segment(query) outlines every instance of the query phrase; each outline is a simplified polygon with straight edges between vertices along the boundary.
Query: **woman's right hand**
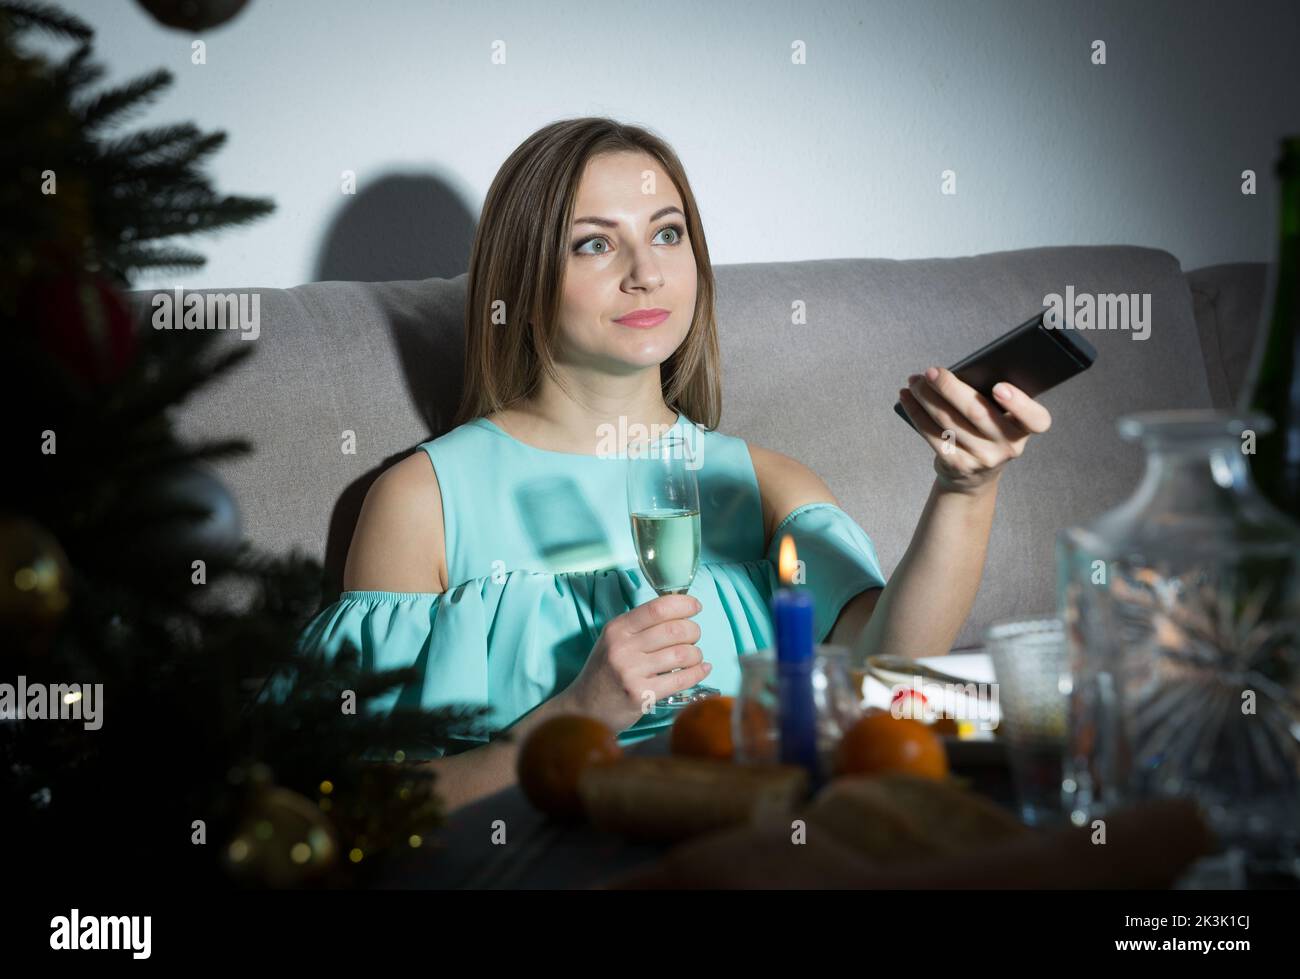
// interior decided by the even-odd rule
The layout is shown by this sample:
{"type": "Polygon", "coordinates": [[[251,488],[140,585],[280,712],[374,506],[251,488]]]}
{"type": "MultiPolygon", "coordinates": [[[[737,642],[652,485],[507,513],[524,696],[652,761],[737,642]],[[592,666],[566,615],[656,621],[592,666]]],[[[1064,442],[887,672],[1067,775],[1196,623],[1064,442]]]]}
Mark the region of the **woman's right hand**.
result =
{"type": "Polygon", "coordinates": [[[653,712],[655,701],[702,681],[711,670],[696,643],[702,631],[691,619],[703,606],[690,595],[664,595],[607,621],[579,676],[562,693],[572,710],[600,719],[618,733],[637,722],[643,714],[653,712]]]}

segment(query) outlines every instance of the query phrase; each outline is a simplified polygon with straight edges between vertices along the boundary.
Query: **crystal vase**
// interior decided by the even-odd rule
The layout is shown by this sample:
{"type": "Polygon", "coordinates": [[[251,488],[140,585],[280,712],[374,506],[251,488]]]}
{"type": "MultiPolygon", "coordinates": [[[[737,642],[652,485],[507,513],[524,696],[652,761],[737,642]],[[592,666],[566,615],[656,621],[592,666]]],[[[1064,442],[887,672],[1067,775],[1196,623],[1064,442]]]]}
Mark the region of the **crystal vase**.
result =
{"type": "Polygon", "coordinates": [[[1074,823],[1086,826],[1116,807],[1163,795],[1195,798],[1224,847],[1257,857],[1294,863],[1300,853],[1300,525],[1271,505],[1252,484],[1247,455],[1271,423],[1261,415],[1205,411],[1168,411],[1125,416],[1118,421],[1122,438],[1141,442],[1147,454],[1144,476],[1132,498],[1086,525],[1062,531],[1057,540],[1058,606],[1067,631],[1070,694],[1062,788],[1074,823]]]}

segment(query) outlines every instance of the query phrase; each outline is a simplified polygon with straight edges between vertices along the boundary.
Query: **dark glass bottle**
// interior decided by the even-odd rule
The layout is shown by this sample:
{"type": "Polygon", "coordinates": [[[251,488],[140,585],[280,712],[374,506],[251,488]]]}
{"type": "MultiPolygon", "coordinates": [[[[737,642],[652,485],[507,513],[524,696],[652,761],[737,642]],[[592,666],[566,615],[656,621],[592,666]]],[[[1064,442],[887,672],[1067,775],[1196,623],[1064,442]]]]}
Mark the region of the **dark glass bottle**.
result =
{"type": "Polygon", "coordinates": [[[1243,409],[1264,414],[1274,423],[1272,432],[1257,435],[1255,452],[1250,458],[1253,479],[1263,494],[1282,511],[1300,520],[1300,135],[1283,139],[1282,152],[1276,168],[1280,192],[1280,220],[1277,262],[1271,273],[1273,283],[1271,308],[1253,352],[1249,380],[1238,403],[1243,409]]]}

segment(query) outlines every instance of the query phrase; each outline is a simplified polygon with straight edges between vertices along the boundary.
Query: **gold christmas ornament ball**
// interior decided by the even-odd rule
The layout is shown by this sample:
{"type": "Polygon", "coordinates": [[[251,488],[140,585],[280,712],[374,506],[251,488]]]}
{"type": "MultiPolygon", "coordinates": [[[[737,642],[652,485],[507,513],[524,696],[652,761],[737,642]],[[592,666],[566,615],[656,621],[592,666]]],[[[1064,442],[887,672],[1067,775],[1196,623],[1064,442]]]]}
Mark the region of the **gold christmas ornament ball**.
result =
{"type": "Polygon", "coordinates": [[[225,866],[234,877],[246,882],[274,888],[292,888],[311,884],[331,869],[338,859],[338,842],[333,826],[318,806],[299,794],[280,786],[255,793],[238,831],[227,845],[224,855],[225,866]]]}
{"type": "Polygon", "coordinates": [[[19,517],[7,516],[0,519],[0,624],[6,631],[22,629],[36,630],[57,622],[69,604],[70,566],[61,546],[54,536],[33,521],[19,517]]]}

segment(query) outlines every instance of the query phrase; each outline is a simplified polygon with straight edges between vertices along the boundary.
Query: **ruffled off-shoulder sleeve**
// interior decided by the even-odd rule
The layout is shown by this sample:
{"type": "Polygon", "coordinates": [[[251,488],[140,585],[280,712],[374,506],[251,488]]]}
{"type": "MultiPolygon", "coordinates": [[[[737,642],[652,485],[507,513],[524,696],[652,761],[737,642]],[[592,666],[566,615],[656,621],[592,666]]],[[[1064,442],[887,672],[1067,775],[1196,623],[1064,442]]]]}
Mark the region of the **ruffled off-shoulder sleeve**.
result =
{"type": "Polygon", "coordinates": [[[815,502],[796,507],[778,526],[769,545],[767,558],[779,574],[779,553],[781,540],[787,533],[793,538],[798,558],[804,565],[805,579],[801,586],[811,591],[814,599],[814,632],[816,642],[823,642],[833,627],[844,605],[863,590],[885,587],[886,581],[872,540],[845,510],[831,503],[815,502]]]}
{"type": "MultiPolygon", "coordinates": [[[[415,679],[370,701],[367,711],[382,715],[394,708],[487,707],[480,726],[500,731],[568,685],[578,675],[607,620],[655,597],[636,570],[613,569],[561,575],[523,570],[467,581],[443,593],[409,593],[382,591],[346,591],[308,623],[297,641],[298,652],[332,658],[348,643],[359,651],[361,670],[368,672],[414,667],[415,679]]],[[[714,608],[710,633],[721,640],[745,629],[730,624],[720,606],[723,586],[737,584],[739,578],[721,576],[714,599],[701,598],[714,608]]],[[[666,711],[646,716],[618,736],[629,741],[666,725],[672,720],[666,711]]],[[[453,753],[484,743],[467,735],[452,739],[448,751],[453,753]]],[[[707,571],[700,576],[699,590],[716,579],[707,571]]],[[[760,560],[753,563],[767,577],[766,564],[760,560]]]]}
{"type": "Polygon", "coordinates": [[[488,703],[486,659],[472,654],[483,646],[483,634],[460,635],[480,621],[482,616],[459,616],[445,606],[456,601],[457,594],[374,591],[344,591],[338,600],[318,613],[305,628],[297,642],[298,651],[332,658],[348,643],[359,651],[361,668],[368,673],[416,666],[420,679],[371,699],[370,710],[383,714],[396,707],[429,707],[441,705],[480,705],[488,703]],[[464,649],[469,655],[454,655],[456,649],[464,649]]]}
{"type": "MultiPolygon", "coordinates": [[[[488,706],[485,727],[502,729],[574,681],[608,620],[656,598],[637,567],[556,574],[526,570],[470,580],[441,593],[347,591],[313,618],[298,639],[298,650],[333,657],[348,643],[359,651],[362,669],[368,672],[414,667],[416,679],[371,701],[369,710],[383,713],[395,707],[488,706]]],[[[732,696],[740,687],[739,656],[772,646],[771,591],[776,585],[780,538],[790,533],[805,567],[804,587],[813,593],[815,641],[824,642],[845,603],[860,592],[886,584],[871,540],[846,512],[831,503],[810,503],[795,509],[779,524],[766,556],[740,562],[702,562],[690,590],[704,607],[694,618],[701,629],[700,645],[713,668],[707,683],[732,696]]],[[[628,744],[672,724],[671,712],[649,713],[617,736],[628,744]]],[[[448,751],[463,750],[483,742],[455,738],[448,751]]]]}

